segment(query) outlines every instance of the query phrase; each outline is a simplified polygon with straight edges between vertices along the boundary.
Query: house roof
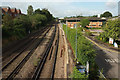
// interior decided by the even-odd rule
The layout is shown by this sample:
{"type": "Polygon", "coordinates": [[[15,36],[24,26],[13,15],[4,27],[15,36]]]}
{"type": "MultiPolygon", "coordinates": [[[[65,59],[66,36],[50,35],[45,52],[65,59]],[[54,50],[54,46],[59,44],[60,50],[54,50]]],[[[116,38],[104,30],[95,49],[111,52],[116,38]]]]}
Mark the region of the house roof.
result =
{"type": "Polygon", "coordinates": [[[11,12],[15,12],[16,10],[16,8],[12,8],[11,11],[11,12]]]}
{"type": "Polygon", "coordinates": [[[7,7],[4,7],[1,9],[5,12],[9,12],[7,11],[11,8],[7,7]]]}
{"type": "Polygon", "coordinates": [[[19,13],[20,15],[21,11],[20,9],[19,9],[17,9],[17,13],[19,13]]]}
{"type": "Polygon", "coordinates": [[[84,17],[81,17],[77,18],[66,18],[66,20],[79,20],[84,19],[84,17]]]}
{"type": "Polygon", "coordinates": [[[107,20],[104,18],[92,17],[80,17],[78,18],[66,18],[66,20],[80,20],[84,19],[93,20],[107,20]]]}

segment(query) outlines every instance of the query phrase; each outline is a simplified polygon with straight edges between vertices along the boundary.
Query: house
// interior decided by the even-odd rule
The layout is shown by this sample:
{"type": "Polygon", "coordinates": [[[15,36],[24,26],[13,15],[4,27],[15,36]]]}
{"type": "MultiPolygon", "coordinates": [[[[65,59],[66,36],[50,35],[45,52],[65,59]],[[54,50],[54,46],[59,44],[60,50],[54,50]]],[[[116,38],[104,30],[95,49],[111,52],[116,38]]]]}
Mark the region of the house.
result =
{"type": "Polygon", "coordinates": [[[88,25],[85,27],[92,28],[101,28],[103,24],[106,20],[106,18],[102,18],[93,17],[89,18],[88,18],[90,22],[89,25],[88,25]]]}
{"type": "Polygon", "coordinates": [[[75,26],[78,22],[79,23],[82,18],[83,17],[79,18],[68,18],[66,19],[66,23],[68,27],[75,28],[75,26]]]}
{"type": "Polygon", "coordinates": [[[106,19],[105,18],[101,18],[93,17],[81,17],[77,18],[67,18],[66,21],[67,26],[70,27],[74,28],[77,23],[78,23],[83,19],[88,19],[90,21],[89,25],[86,25],[86,27],[91,28],[102,28],[100,27],[104,24],[102,23],[106,21],[106,19]]]}
{"type": "Polygon", "coordinates": [[[14,18],[17,16],[17,9],[16,8],[12,8],[11,11],[13,19],[14,18]]]}
{"type": "Polygon", "coordinates": [[[20,9],[17,9],[17,14],[22,14],[20,9]]]}
{"type": "Polygon", "coordinates": [[[10,14],[11,17],[12,14],[10,8],[11,7],[3,7],[2,10],[2,15],[10,14]]]}
{"type": "Polygon", "coordinates": [[[2,14],[1,12],[3,18],[4,15],[8,15],[12,16],[12,18],[18,17],[18,16],[22,15],[21,10],[19,9],[7,7],[0,7],[1,9],[2,14]]]}

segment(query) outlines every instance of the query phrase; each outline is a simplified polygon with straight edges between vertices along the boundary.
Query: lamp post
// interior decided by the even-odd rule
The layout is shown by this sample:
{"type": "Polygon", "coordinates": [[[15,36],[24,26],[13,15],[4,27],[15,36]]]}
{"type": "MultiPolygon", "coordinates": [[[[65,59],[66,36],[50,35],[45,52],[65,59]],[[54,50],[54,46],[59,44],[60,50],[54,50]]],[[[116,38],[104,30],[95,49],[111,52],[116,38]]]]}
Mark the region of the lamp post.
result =
{"type": "Polygon", "coordinates": [[[77,17],[76,20],[76,26],[75,24],[76,30],[76,60],[77,58],[77,17]]]}

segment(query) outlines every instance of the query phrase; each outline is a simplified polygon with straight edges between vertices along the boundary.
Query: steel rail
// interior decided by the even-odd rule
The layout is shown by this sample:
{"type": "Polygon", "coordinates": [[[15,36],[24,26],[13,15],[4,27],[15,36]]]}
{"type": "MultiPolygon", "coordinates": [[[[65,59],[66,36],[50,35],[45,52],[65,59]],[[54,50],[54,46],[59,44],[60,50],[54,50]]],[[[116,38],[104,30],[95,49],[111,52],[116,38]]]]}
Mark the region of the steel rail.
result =
{"type": "MultiPolygon", "coordinates": [[[[15,57],[13,57],[2,69],[3,72],[14,60],[18,58],[21,54],[22,53],[29,47],[27,46],[25,48],[24,46],[24,50],[23,48],[15,57]]],[[[31,42],[31,43],[37,39],[33,40],[35,39],[33,38],[31,39],[27,42],[25,42],[27,43],[23,45],[25,45],[31,42]]],[[[41,33],[44,32],[43,30],[41,33]]],[[[21,47],[22,47],[22,46],[21,45],[21,47]]]]}
{"type": "MultiPolygon", "coordinates": [[[[28,35],[28,36],[21,40],[20,39],[21,42],[27,40],[28,38],[28,37],[36,35],[39,31],[37,31],[33,33],[28,35]]],[[[4,53],[10,50],[11,48],[6,49],[8,50],[3,50],[2,53],[4,53]]],[[[11,52],[12,53],[13,53],[19,49],[16,49],[11,52]]],[[[46,29],[47,28],[43,28],[41,29],[42,31],[46,29]]],[[[19,47],[17,48],[20,48],[24,46],[24,44],[19,47]]],[[[27,42],[29,41],[25,42],[25,44],[29,43],[27,42]]],[[[16,42],[15,44],[17,44],[16,42]]]]}
{"type": "Polygon", "coordinates": [[[58,33],[56,46],[55,52],[55,56],[53,65],[51,77],[50,79],[53,80],[54,78],[55,69],[57,58],[58,49],[59,43],[59,27],[58,29],[58,33]]]}
{"type": "Polygon", "coordinates": [[[56,33],[56,26],[55,29],[50,41],[46,49],[43,53],[43,57],[42,58],[39,62],[37,67],[32,77],[32,80],[38,80],[41,73],[44,65],[46,61],[48,55],[52,46],[56,33]]]}
{"type": "Polygon", "coordinates": [[[43,37],[41,39],[33,49],[32,47],[32,49],[25,57],[20,63],[18,66],[17,64],[17,66],[7,78],[7,80],[12,79],[13,79],[24,65],[34,52],[38,46],[44,39],[44,38],[49,31],[50,29],[43,35],[43,37]]]}

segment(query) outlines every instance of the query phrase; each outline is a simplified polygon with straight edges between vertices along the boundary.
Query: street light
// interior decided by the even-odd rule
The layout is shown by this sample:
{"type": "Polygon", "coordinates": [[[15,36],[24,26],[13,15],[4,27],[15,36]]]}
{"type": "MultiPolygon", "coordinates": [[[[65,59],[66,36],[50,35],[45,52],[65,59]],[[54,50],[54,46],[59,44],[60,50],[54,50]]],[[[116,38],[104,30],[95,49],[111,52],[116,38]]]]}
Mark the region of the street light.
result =
{"type": "Polygon", "coordinates": [[[75,24],[76,32],[76,60],[77,58],[77,17],[76,20],[76,26],[75,24]]]}

